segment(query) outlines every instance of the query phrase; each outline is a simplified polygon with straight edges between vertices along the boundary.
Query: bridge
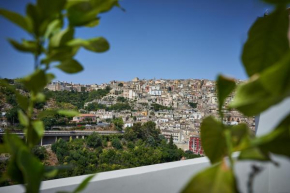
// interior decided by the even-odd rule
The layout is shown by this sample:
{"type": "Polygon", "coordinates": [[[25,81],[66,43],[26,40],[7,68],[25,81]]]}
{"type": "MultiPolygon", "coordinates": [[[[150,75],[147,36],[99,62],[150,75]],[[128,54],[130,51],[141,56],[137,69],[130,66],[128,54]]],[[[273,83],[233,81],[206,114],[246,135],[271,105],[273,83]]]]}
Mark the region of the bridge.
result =
{"type": "MultiPolygon", "coordinates": [[[[90,135],[95,132],[96,133],[97,133],[100,135],[108,135],[119,134],[123,134],[123,132],[121,131],[45,131],[45,132],[41,140],[39,145],[43,146],[44,145],[49,145],[54,143],[60,138],[62,138],[64,140],[68,140],[71,138],[73,139],[80,138],[84,139],[86,135],[87,136],[90,135]]],[[[22,132],[10,132],[11,134],[15,134],[20,136],[20,137],[24,138],[25,134],[22,132]]],[[[0,133],[0,138],[2,138],[2,136],[6,133],[0,133]]]]}

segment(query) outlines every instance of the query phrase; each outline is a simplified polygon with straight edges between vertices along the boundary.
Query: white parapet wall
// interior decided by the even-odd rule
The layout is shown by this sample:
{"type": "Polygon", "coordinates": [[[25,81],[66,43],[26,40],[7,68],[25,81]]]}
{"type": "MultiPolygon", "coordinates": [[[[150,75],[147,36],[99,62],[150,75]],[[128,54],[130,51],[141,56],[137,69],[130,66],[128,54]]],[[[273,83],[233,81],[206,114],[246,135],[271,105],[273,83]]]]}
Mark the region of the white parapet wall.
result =
{"type": "MultiPolygon", "coordinates": [[[[100,193],[153,193],[173,193],[180,192],[193,175],[210,165],[207,157],[193,159],[147,166],[100,173],[93,178],[84,192],[91,193],[99,192],[100,193]]],[[[280,167],[277,167],[272,164],[265,164],[257,162],[243,161],[236,164],[235,169],[238,179],[238,185],[241,192],[247,192],[247,186],[248,176],[251,171],[251,165],[257,164],[265,169],[255,178],[254,185],[254,193],[285,193],[290,192],[290,160],[284,157],[278,156],[273,156],[273,159],[280,163],[280,167]]],[[[260,136],[268,132],[284,118],[290,111],[290,99],[287,99],[278,105],[268,110],[259,117],[257,135],[260,136]]],[[[41,192],[46,193],[54,193],[58,191],[71,191],[78,186],[87,175],[81,176],[45,181],[43,182],[41,188],[41,192]]],[[[4,187],[0,188],[0,192],[15,193],[25,192],[21,185],[16,185],[14,186],[4,187]]]]}

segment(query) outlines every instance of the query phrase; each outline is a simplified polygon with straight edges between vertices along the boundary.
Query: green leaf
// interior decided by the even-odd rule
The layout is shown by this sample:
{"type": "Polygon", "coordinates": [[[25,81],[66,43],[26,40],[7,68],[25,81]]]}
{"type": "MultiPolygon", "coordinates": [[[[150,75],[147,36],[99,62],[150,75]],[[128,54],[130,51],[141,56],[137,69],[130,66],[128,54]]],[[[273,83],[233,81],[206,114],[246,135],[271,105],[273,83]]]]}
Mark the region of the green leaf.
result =
{"type": "Polygon", "coordinates": [[[55,110],[44,110],[46,111],[42,111],[38,114],[38,118],[41,119],[45,117],[50,116],[57,114],[57,111],[55,110]]]}
{"type": "Polygon", "coordinates": [[[234,108],[238,110],[247,116],[254,116],[262,112],[267,109],[271,106],[281,101],[284,97],[285,96],[273,96],[271,92],[267,91],[264,87],[259,77],[260,76],[253,76],[249,81],[245,83],[238,86],[236,92],[236,94],[233,100],[229,105],[229,107],[234,108]]]}
{"type": "Polygon", "coordinates": [[[43,18],[41,14],[41,10],[37,6],[30,3],[29,3],[26,8],[26,13],[28,17],[28,20],[31,26],[32,30],[36,36],[39,36],[40,34],[41,23],[43,22],[43,18]]]}
{"type": "Polygon", "coordinates": [[[104,38],[103,37],[99,37],[97,38],[90,39],[86,40],[80,39],[75,39],[67,43],[68,46],[75,46],[79,47],[81,46],[88,50],[95,52],[104,52],[108,50],[109,49],[109,45],[108,41],[104,38]]]}
{"type": "Polygon", "coordinates": [[[100,19],[98,18],[94,18],[96,19],[92,20],[85,25],[87,27],[94,27],[98,25],[99,25],[100,21],[100,19]]]}
{"type": "Polygon", "coordinates": [[[220,114],[222,111],[222,107],[225,101],[225,100],[231,92],[235,89],[236,85],[235,80],[230,78],[225,77],[221,75],[219,75],[217,79],[217,93],[219,101],[219,108],[220,114]]]}
{"type": "Polygon", "coordinates": [[[12,181],[20,183],[24,183],[24,177],[21,171],[18,166],[17,161],[17,156],[21,148],[26,147],[22,140],[16,135],[10,134],[8,134],[8,133],[4,135],[4,142],[6,149],[10,154],[11,155],[9,163],[7,167],[7,175],[12,181]]]}
{"type": "Polygon", "coordinates": [[[8,39],[8,40],[13,47],[19,51],[25,52],[36,53],[37,53],[38,46],[37,46],[36,42],[24,40],[23,39],[22,43],[18,43],[17,41],[10,39],[8,39]]]}
{"type": "Polygon", "coordinates": [[[8,178],[9,178],[14,182],[20,183],[23,184],[24,182],[24,177],[20,169],[17,164],[16,158],[14,157],[10,157],[9,164],[8,162],[7,170],[6,174],[8,178]]]}
{"type": "Polygon", "coordinates": [[[220,163],[210,167],[199,173],[191,179],[184,189],[180,192],[185,193],[233,193],[238,192],[236,184],[236,180],[234,175],[232,171],[226,166],[224,162],[220,163]]]}
{"type": "Polygon", "coordinates": [[[29,105],[29,99],[25,96],[17,92],[16,93],[16,99],[18,104],[23,110],[27,110],[29,105]]]}
{"type": "Polygon", "coordinates": [[[27,142],[30,148],[39,143],[44,133],[45,129],[44,130],[44,125],[42,121],[36,120],[37,121],[33,121],[31,126],[24,130],[26,138],[27,138],[27,142]]]}
{"type": "Polygon", "coordinates": [[[73,117],[79,115],[79,112],[71,110],[58,110],[57,113],[61,115],[64,115],[69,117],[73,117]]]}
{"type": "Polygon", "coordinates": [[[37,102],[44,102],[45,100],[45,95],[42,93],[38,93],[35,97],[34,101],[35,100],[37,102]]]}
{"type": "Polygon", "coordinates": [[[250,143],[250,141],[254,136],[254,135],[250,130],[246,124],[241,124],[237,125],[231,126],[229,128],[231,132],[232,145],[234,149],[233,151],[239,151],[248,147],[249,147],[250,143]]]}
{"type": "Polygon", "coordinates": [[[252,76],[250,80],[247,82],[238,86],[236,94],[234,99],[229,106],[237,109],[244,114],[248,116],[253,116],[258,114],[269,108],[271,106],[281,101],[286,97],[290,95],[290,79],[289,75],[290,71],[290,64],[289,66],[290,58],[290,52],[287,52],[277,63],[270,67],[265,70],[259,75],[252,76]]]}
{"type": "Polygon", "coordinates": [[[50,50],[46,58],[45,58],[40,62],[45,64],[56,61],[62,61],[69,60],[73,58],[77,52],[79,48],[80,47],[70,47],[66,46],[68,47],[55,48],[50,50]]]}
{"type": "Polygon", "coordinates": [[[212,117],[211,116],[204,119],[201,125],[201,134],[202,146],[206,155],[210,160],[212,164],[215,163],[220,162],[222,159],[226,154],[226,142],[224,134],[224,129],[222,123],[219,122],[212,117]]]}
{"type": "Polygon", "coordinates": [[[45,72],[43,70],[37,69],[34,73],[22,79],[21,81],[27,89],[34,92],[35,94],[44,89],[44,88],[47,84],[47,79],[45,72]]]}
{"type": "Polygon", "coordinates": [[[28,117],[24,114],[22,110],[18,110],[18,117],[21,124],[22,125],[26,127],[29,125],[29,121],[28,117]]]}
{"type": "Polygon", "coordinates": [[[265,135],[255,139],[252,143],[253,143],[253,146],[258,146],[262,151],[267,153],[268,152],[285,156],[290,157],[290,113],[273,131],[265,135]]]}
{"type": "Polygon", "coordinates": [[[43,173],[44,171],[44,167],[42,163],[36,158],[25,148],[21,148],[17,157],[17,162],[20,168],[24,175],[26,190],[27,192],[32,193],[38,193],[39,191],[43,173]]]}
{"type": "Polygon", "coordinates": [[[290,75],[289,77],[290,71],[290,52],[287,52],[284,57],[281,58],[276,64],[271,67],[267,69],[260,75],[261,83],[262,83],[264,88],[273,95],[284,95],[284,93],[289,96],[290,86],[290,75]]]}
{"type": "Polygon", "coordinates": [[[56,66],[54,67],[56,67],[67,73],[76,73],[82,71],[83,69],[82,65],[77,61],[73,59],[69,59],[71,60],[67,60],[62,62],[56,66]]]}
{"type": "Polygon", "coordinates": [[[87,186],[88,184],[91,180],[91,179],[95,177],[95,174],[93,175],[88,176],[84,181],[83,179],[82,183],[72,192],[75,193],[79,193],[83,191],[87,186]]]}
{"type": "Polygon", "coordinates": [[[0,144],[0,154],[4,153],[8,153],[8,151],[4,144],[0,144]]]}
{"type": "Polygon", "coordinates": [[[49,38],[60,31],[63,25],[63,24],[62,20],[58,19],[54,19],[56,20],[51,21],[48,25],[44,35],[45,38],[49,38]]]}
{"type": "Polygon", "coordinates": [[[64,8],[66,1],[67,0],[56,0],[52,2],[52,0],[37,0],[37,6],[39,7],[44,18],[47,19],[58,17],[61,13],[61,12],[64,8]]]}
{"type": "Polygon", "coordinates": [[[52,80],[55,79],[55,75],[51,73],[47,73],[46,76],[46,78],[47,84],[51,83],[52,80]]]}
{"type": "Polygon", "coordinates": [[[248,75],[251,76],[255,74],[263,71],[277,62],[289,49],[289,44],[287,35],[288,33],[288,12],[283,6],[278,8],[267,17],[259,18],[251,28],[248,35],[248,39],[244,46],[242,57],[243,62],[248,75]]]}
{"type": "Polygon", "coordinates": [[[30,30],[27,19],[21,15],[17,13],[9,11],[4,9],[0,9],[0,15],[1,15],[10,21],[14,23],[23,29],[28,32],[31,32],[31,28],[30,30]]]}
{"type": "Polygon", "coordinates": [[[48,178],[52,178],[56,176],[58,173],[58,169],[56,167],[50,166],[45,166],[44,169],[45,171],[44,176],[48,178]]]}
{"type": "Polygon", "coordinates": [[[261,151],[262,150],[257,147],[252,147],[254,148],[250,148],[242,150],[238,158],[240,160],[247,160],[264,161],[271,161],[270,156],[269,158],[269,154],[266,153],[261,151]]]}
{"type": "Polygon", "coordinates": [[[49,45],[50,48],[63,46],[69,41],[73,39],[74,35],[74,29],[72,28],[67,28],[67,29],[60,31],[52,36],[50,40],[49,45]]]}
{"type": "Polygon", "coordinates": [[[119,0],[99,0],[79,1],[75,1],[69,0],[67,4],[67,10],[69,22],[71,26],[95,26],[91,24],[97,24],[99,23],[95,21],[98,20],[98,14],[101,13],[108,11],[114,7],[115,6],[119,6],[118,1],[119,0]]]}
{"type": "Polygon", "coordinates": [[[43,122],[41,121],[33,121],[32,124],[35,131],[37,135],[38,140],[39,139],[43,137],[41,136],[43,136],[45,131],[43,122]]]}

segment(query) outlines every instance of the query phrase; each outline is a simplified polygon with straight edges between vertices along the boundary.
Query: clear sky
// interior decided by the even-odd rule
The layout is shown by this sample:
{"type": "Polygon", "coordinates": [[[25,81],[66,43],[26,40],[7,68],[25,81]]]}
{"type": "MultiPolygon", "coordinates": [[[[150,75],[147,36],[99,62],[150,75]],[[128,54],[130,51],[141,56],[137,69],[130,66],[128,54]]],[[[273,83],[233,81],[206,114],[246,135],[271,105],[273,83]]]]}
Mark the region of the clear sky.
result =
{"type": "MultiPolygon", "coordinates": [[[[57,76],[57,80],[78,83],[104,83],[113,80],[129,81],[135,77],[150,79],[154,78],[175,79],[201,78],[214,80],[219,72],[239,79],[245,79],[246,75],[240,60],[242,46],[247,37],[247,31],[258,16],[262,16],[266,9],[271,7],[256,0],[124,0],[119,3],[126,9],[125,13],[116,7],[110,12],[101,15],[101,24],[95,28],[77,29],[76,37],[89,38],[103,36],[110,42],[111,48],[106,53],[98,54],[83,50],[78,53],[76,57],[86,68],[83,72],[73,75],[68,75],[53,69],[57,76]]],[[[9,37],[19,40],[29,36],[23,31],[0,16],[0,78],[15,78],[24,76],[33,71],[33,57],[29,54],[16,52],[5,39],[9,37]]],[[[24,13],[26,3],[33,0],[6,0],[0,2],[0,7],[24,13]]]]}

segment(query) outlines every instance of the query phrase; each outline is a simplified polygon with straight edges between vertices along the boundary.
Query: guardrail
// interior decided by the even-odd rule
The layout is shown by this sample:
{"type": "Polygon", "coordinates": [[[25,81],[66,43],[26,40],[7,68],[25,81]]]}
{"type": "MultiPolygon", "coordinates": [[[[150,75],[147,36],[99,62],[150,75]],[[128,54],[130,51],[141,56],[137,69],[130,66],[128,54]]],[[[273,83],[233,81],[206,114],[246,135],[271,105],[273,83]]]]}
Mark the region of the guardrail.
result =
{"type": "MultiPolygon", "coordinates": [[[[85,136],[90,135],[95,132],[101,135],[119,134],[123,134],[123,131],[45,131],[44,136],[85,136]]],[[[9,132],[12,134],[21,135],[19,136],[24,136],[24,133],[22,132],[9,132]]],[[[0,133],[0,136],[4,135],[6,133],[0,133]]]]}

